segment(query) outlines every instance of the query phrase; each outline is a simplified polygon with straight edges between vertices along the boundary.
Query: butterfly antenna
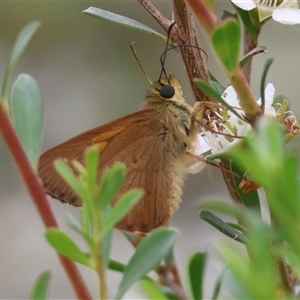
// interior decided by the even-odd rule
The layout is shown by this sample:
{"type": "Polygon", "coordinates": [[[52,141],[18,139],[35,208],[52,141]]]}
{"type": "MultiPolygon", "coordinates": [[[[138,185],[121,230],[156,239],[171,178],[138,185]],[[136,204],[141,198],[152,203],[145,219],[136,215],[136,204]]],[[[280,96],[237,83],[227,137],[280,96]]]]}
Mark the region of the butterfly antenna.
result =
{"type": "Polygon", "coordinates": [[[152,82],[145,71],[137,55],[136,51],[134,47],[135,42],[133,42],[130,44],[131,50],[136,60],[137,61],[140,68],[146,78],[151,85],[153,84],[152,82]]]}
{"type": "Polygon", "coordinates": [[[163,53],[160,58],[161,66],[162,67],[161,72],[159,78],[158,82],[159,80],[159,83],[163,75],[167,76],[166,72],[165,67],[166,56],[168,49],[170,39],[171,31],[173,27],[175,24],[175,22],[173,22],[170,26],[168,30],[166,46],[165,51],[163,53]]]}

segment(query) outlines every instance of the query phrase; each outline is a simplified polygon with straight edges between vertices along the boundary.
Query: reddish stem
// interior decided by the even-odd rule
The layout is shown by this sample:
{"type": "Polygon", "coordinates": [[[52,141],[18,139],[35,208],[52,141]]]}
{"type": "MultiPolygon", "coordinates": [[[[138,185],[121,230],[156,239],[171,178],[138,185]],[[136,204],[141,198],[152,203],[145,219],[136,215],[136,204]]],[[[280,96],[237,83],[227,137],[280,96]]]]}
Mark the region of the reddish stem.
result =
{"type": "MultiPolygon", "coordinates": [[[[16,164],[28,190],[35,204],[46,227],[47,228],[54,227],[58,227],[58,225],[47,200],[41,180],[32,168],[28,160],[20,142],[9,119],[7,114],[5,112],[4,104],[0,104],[0,131],[7,146],[16,164]]],[[[86,287],[74,262],[67,258],[59,254],[58,255],[61,263],[71,283],[76,294],[79,299],[92,299],[86,287]]]]}
{"type": "Polygon", "coordinates": [[[210,34],[216,27],[219,23],[218,19],[214,14],[206,1],[201,1],[190,0],[186,1],[188,2],[196,16],[204,31],[210,36],[210,34]]]}

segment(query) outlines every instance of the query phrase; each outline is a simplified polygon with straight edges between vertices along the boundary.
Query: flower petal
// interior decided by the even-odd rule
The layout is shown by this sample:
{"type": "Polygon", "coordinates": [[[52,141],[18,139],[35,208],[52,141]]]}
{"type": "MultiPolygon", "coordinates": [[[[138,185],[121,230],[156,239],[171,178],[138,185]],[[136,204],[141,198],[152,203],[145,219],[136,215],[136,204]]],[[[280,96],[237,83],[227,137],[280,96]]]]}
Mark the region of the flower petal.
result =
{"type": "Polygon", "coordinates": [[[198,162],[188,167],[188,173],[193,174],[199,173],[201,171],[205,168],[207,164],[204,162],[198,162]]]}
{"type": "MultiPolygon", "coordinates": [[[[264,114],[268,116],[275,117],[276,117],[276,112],[273,106],[272,107],[274,99],[275,91],[274,85],[270,83],[268,83],[267,87],[266,87],[264,92],[265,94],[265,110],[264,114]]],[[[261,105],[261,100],[260,98],[257,102],[261,105]]]]}
{"type": "Polygon", "coordinates": [[[231,0],[232,4],[233,3],[240,8],[247,11],[254,9],[256,6],[255,1],[251,0],[231,0]]]}
{"type": "Polygon", "coordinates": [[[198,155],[200,155],[207,152],[211,150],[211,148],[206,141],[205,137],[198,133],[196,143],[194,145],[194,149],[193,154],[198,155]]]}
{"type": "Polygon", "coordinates": [[[224,92],[223,92],[222,96],[221,96],[224,101],[231,106],[235,106],[240,107],[239,102],[239,100],[236,92],[233,86],[228,86],[224,92]]]}
{"type": "Polygon", "coordinates": [[[296,8],[297,10],[298,6],[298,1],[296,0],[285,0],[277,7],[280,8],[296,8]]]}
{"type": "Polygon", "coordinates": [[[283,24],[291,25],[296,24],[300,24],[300,11],[299,9],[285,8],[281,8],[279,9],[275,9],[273,12],[272,17],[274,20],[283,24]]]}

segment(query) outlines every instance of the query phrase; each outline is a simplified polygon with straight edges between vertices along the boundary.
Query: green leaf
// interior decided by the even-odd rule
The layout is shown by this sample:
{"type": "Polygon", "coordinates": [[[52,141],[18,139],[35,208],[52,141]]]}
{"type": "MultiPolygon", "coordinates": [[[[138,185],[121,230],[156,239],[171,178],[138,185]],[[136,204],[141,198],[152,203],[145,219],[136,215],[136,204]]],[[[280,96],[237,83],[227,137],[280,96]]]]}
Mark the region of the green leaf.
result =
{"type": "Polygon", "coordinates": [[[69,236],[58,228],[53,228],[49,230],[48,230],[45,235],[47,240],[52,247],[59,253],[75,261],[85,265],[89,267],[91,267],[91,262],[89,256],[81,250],[69,236]]]}
{"type": "Polygon", "coordinates": [[[199,89],[201,89],[206,95],[220,103],[224,106],[230,111],[238,117],[238,118],[243,120],[243,119],[231,106],[227,104],[227,102],[223,100],[217,91],[209,84],[208,83],[197,78],[193,80],[194,81],[199,89]]]}
{"type": "Polygon", "coordinates": [[[206,263],[207,257],[207,253],[205,252],[199,252],[194,254],[190,260],[189,265],[189,277],[192,295],[193,300],[194,299],[199,299],[199,300],[203,299],[203,282],[205,277],[204,274],[206,263]]]}
{"type": "Polygon", "coordinates": [[[219,231],[232,239],[237,241],[241,243],[245,243],[245,239],[241,233],[230,226],[225,222],[212,213],[206,210],[202,210],[199,214],[200,218],[212,225],[215,228],[219,231]]]}
{"type": "Polygon", "coordinates": [[[112,246],[113,228],[112,228],[104,235],[102,239],[103,255],[103,261],[105,268],[109,268],[108,267],[110,263],[111,250],[112,246]]]}
{"type": "Polygon", "coordinates": [[[143,290],[147,297],[147,299],[150,299],[169,300],[169,299],[161,290],[157,284],[151,280],[147,279],[142,279],[141,281],[140,279],[140,284],[143,290]]]}
{"type": "Polygon", "coordinates": [[[54,167],[68,184],[76,193],[82,200],[85,200],[88,194],[86,188],[82,185],[80,180],[75,176],[70,166],[61,159],[57,159],[54,163],[54,167]]]}
{"type": "Polygon", "coordinates": [[[117,193],[124,182],[126,174],[126,167],[123,163],[117,162],[116,161],[112,167],[105,170],[103,174],[101,179],[99,191],[97,195],[96,196],[96,205],[101,209],[105,208],[113,199],[114,197],[117,193]]]}
{"type": "Polygon", "coordinates": [[[266,54],[267,52],[267,51],[266,47],[262,46],[257,46],[248,53],[241,59],[239,63],[240,67],[242,67],[243,68],[245,64],[246,64],[249,59],[250,58],[256,55],[261,54],[266,54]]]}
{"type": "Polygon", "coordinates": [[[68,214],[68,225],[75,231],[84,238],[84,239],[89,246],[91,248],[93,244],[93,238],[86,232],[84,230],[80,224],[77,221],[71,214],[68,214]]]}
{"type": "Polygon", "coordinates": [[[215,285],[213,293],[212,300],[217,300],[218,298],[222,283],[225,275],[225,271],[227,271],[227,269],[224,269],[218,277],[215,285]]]}
{"type": "Polygon", "coordinates": [[[30,294],[30,300],[42,300],[46,299],[47,292],[50,280],[51,275],[50,271],[46,271],[39,276],[35,282],[30,294]]]}
{"type": "Polygon", "coordinates": [[[159,264],[169,252],[177,239],[178,239],[179,233],[174,229],[161,227],[153,231],[141,241],[135,252],[131,258],[127,266],[122,279],[119,285],[115,299],[120,299],[124,294],[133,284],[144,276],[159,264]]]}
{"type": "Polygon", "coordinates": [[[122,195],[113,207],[104,222],[103,225],[101,233],[102,236],[106,234],[108,230],[113,228],[132,208],[141,198],[143,194],[143,191],[136,189],[132,189],[122,195]]]}
{"type": "Polygon", "coordinates": [[[226,88],[218,82],[212,81],[209,82],[211,86],[219,95],[221,97],[224,92],[226,88]]]}
{"type": "Polygon", "coordinates": [[[111,270],[123,273],[125,271],[126,267],[127,266],[119,262],[112,260],[110,260],[109,263],[108,268],[111,270]]]}
{"type": "Polygon", "coordinates": [[[98,145],[95,145],[88,147],[85,152],[85,165],[87,177],[86,180],[90,190],[95,191],[96,186],[97,182],[98,169],[99,155],[99,149],[98,145]]]}
{"type": "MultiPolygon", "coordinates": [[[[246,29],[252,37],[255,40],[253,41],[257,40],[260,29],[258,28],[256,29],[251,19],[248,11],[242,9],[235,5],[233,5],[236,11],[240,17],[246,29]]],[[[260,28],[260,25],[259,26],[260,28]]]]}
{"type": "Polygon", "coordinates": [[[265,105],[265,91],[264,93],[266,77],[269,69],[274,60],[275,59],[269,58],[265,61],[265,63],[264,64],[262,77],[261,80],[260,88],[261,100],[261,104],[264,111],[265,105]]]}
{"type": "Polygon", "coordinates": [[[163,39],[164,40],[166,40],[166,37],[162,35],[153,29],[137,21],[118,14],[117,14],[104,10],[95,7],[91,7],[87,9],[82,12],[86,14],[107,21],[135,29],[154,35],[163,39]]]}
{"type": "Polygon", "coordinates": [[[25,50],[27,46],[33,35],[40,25],[40,22],[33,22],[25,26],[19,34],[13,47],[13,48],[9,62],[6,70],[4,79],[1,92],[1,99],[0,101],[5,101],[9,98],[7,96],[10,78],[17,63],[22,54],[25,50]]]}
{"type": "Polygon", "coordinates": [[[212,45],[220,60],[228,72],[231,72],[237,69],[238,65],[238,61],[240,48],[240,28],[238,22],[234,19],[228,19],[220,25],[213,33],[211,37],[212,45]]]}
{"type": "Polygon", "coordinates": [[[245,211],[240,207],[234,206],[231,204],[225,202],[223,201],[211,200],[208,202],[206,202],[201,205],[202,208],[207,209],[213,210],[219,212],[226,214],[229,216],[236,217],[244,217],[245,213],[245,211]]]}
{"type": "Polygon", "coordinates": [[[38,162],[40,154],[42,137],[43,123],[43,102],[36,81],[29,75],[25,74],[21,74],[13,86],[11,100],[11,110],[13,123],[20,140],[30,162],[32,167],[36,170],[38,162]]]}

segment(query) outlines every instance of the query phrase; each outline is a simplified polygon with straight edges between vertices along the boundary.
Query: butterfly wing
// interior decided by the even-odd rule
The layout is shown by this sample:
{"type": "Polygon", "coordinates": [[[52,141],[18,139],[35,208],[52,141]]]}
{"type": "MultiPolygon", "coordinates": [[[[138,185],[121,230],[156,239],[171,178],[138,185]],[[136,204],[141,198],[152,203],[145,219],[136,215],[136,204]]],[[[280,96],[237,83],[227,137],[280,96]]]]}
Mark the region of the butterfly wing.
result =
{"type": "Polygon", "coordinates": [[[142,188],[145,193],[142,199],[117,226],[120,229],[128,231],[145,232],[167,223],[171,215],[173,198],[178,202],[180,196],[173,196],[173,189],[181,185],[182,179],[175,166],[175,158],[164,142],[165,137],[162,133],[163,125],[158,120],[157,112],[152,109],[144,109],[79,135],[47,151],[41,156],[39,166],[39,174],[43,181],[48,194],[57,199],[75,206],[81,206],[81,201],[78,197],[61,178],[53,168],[53,161],[58,158],[62,158],[69,162],[75,159],[82,163],[84,150],[88,146],[98,144],[101,150],[99,166],[99,176],[101,176],[105,168],[112,165],[116,161],[122,161],[127,167],[127,174],[125,182],[119,194],[132,188],[142,188]]]}

